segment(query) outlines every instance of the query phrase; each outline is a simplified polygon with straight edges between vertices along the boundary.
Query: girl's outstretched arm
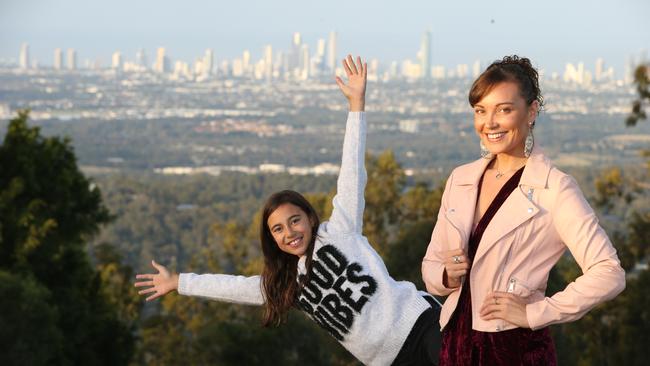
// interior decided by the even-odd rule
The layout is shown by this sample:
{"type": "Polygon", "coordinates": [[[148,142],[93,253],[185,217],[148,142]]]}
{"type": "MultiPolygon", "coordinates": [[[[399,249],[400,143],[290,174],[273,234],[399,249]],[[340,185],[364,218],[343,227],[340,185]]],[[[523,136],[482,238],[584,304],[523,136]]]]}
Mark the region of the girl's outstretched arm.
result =
{"type": "Polygon", "coordinates": [[[367,177],[365,166],[365,143],[366,139],[365,104],[365,95],[367,75],[367,66],[358,56],[356,64],[350,55],[343,62],[343,66],[347,75],[348,81],[347,85],[341,78],[336,77],[336,81],[341,91],[348,101],[349,111],[346,127],[342,153],[342,160],[337,185],[337,193],[333,200],[333,211],[327,227],[328,232],[349,233],[361,233],[363,213],[365,205],[364,194],[367,177]]]}
{"type": "Polygon", "coordinates": [[[260,276],[243,276],[220,274],[204,274],[200,275],[192,273],[171,274],[167,268],[152,261],[152,265],[160,273],[154,274],[139,274],[135,277],[141,281],[135,283],[135,287],[150,287],[139,292],[139,294],[153,294],[145,299],[149,302],[174,290],[182,295],[201,297],[219,301],[251,305],[264,305],[260,276]]]}

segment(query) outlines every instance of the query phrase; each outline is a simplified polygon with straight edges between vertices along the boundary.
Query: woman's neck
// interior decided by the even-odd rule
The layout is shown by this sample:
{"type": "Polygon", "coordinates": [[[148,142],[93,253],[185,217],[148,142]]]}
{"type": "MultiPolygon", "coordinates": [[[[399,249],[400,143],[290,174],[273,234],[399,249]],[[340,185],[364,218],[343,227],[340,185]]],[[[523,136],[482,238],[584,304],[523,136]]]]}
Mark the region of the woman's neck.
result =
{"type": "Polygon", "coordinates": [[[524,166],[527,160],[526,156],[518,156],[503,153],[497,154],[492,167],[501,172],[508,172],[516,170],[524,166]]]}

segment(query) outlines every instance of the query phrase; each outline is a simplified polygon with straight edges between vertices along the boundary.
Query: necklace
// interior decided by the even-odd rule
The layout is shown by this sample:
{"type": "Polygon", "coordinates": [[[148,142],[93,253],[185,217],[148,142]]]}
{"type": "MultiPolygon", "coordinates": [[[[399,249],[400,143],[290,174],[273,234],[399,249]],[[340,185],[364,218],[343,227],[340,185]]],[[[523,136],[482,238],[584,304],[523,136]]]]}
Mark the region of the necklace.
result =
{"type": "Polygon", "coordinates": [[[512,172],[519,170],[521,167],[522,166],[505,171],[500,171],[498,167],[498,159],[495,163],[495,169],[497,172],[497,174],[495,176],[496,179],[499,179],[505,175],[512,172]]]}

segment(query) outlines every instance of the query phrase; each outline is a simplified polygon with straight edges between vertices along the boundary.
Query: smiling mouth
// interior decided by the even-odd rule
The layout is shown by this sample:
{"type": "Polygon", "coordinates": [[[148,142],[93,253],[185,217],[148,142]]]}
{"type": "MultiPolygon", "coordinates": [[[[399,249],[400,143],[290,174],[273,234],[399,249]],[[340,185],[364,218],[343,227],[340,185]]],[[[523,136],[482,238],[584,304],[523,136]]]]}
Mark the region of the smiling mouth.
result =
{"type": "Polygon", "coordinates": [[[489,133],[485,134],[488,140],[488,141],[493,142],[499,141],[501,139],[505,136],[507,132],[499,132],[495,133],[489,133]]]}
{"type": "Polygon", "coordinates": [[[288,246],[295,247],[299,245],[302,241],[302,237],[299,237],[287,243],[288,246]]]}

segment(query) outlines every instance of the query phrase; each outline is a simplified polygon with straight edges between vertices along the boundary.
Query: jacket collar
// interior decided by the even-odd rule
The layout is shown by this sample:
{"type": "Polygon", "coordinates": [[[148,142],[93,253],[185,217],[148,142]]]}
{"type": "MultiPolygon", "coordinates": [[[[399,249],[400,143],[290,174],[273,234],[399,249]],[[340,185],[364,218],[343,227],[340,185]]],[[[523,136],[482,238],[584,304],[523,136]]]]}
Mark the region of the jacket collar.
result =
{"type": "MultiPolygon", "coordinates": [[[[541,188],[547,188],[548,179],[552,166],[550,160],[544,155],[541,147],[536,144],[527,161],[520,181],[520,185],[541,188]]],[[[477,186],[480,179],[485,170],[492,159],[485,159],[481,158],[473,162],[459,167],[454,175],[454,185],[466,186],[467,185],[477,186]]]]}

